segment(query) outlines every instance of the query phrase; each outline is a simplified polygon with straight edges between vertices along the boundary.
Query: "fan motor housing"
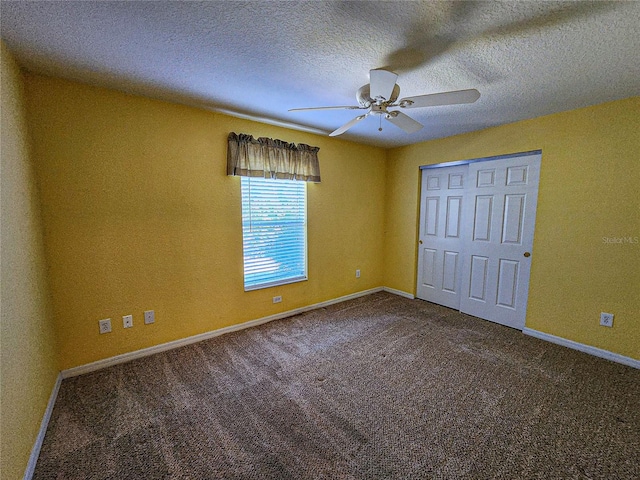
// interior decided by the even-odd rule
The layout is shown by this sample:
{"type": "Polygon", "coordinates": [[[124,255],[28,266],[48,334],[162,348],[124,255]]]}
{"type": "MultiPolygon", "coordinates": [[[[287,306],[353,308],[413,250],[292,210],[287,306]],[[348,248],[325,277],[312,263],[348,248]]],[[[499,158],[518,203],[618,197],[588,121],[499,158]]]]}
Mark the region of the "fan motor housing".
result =
{"type": "MultiPolygon", "coordinates": [[[[376,104],[376,100],[370,97],[370,83],[359,88],[356,94],[356,99],[360,105],[367,108],[371,106],[376,104]]],[[[400,91],[399,85],[395,84],[390,98],[383,102],[382,101],[382,105],[387,105],[394,102],[398,98],[400,91]]]]}

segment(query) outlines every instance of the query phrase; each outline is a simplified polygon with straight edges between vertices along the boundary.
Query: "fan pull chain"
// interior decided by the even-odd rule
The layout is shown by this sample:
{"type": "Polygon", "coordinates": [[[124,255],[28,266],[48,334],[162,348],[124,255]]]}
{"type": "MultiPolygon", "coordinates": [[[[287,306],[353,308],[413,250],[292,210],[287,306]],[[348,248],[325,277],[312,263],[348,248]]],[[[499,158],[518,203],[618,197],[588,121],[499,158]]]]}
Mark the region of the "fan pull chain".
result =
{"type": "Polygon", "coordinates": [[[378,131],[380,131],[381,133],[382,129],[381,123],[382,117],[381,115],[377,116],[379,117],[379,126],[378,131]]]}

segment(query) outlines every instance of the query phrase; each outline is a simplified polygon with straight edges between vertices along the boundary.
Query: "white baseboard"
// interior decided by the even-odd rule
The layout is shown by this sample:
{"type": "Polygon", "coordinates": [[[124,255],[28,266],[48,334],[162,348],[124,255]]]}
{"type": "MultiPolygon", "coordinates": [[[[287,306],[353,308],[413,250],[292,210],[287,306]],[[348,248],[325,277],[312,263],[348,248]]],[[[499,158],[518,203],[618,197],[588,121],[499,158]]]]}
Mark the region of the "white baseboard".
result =
{"type": "MultiPolygon", "coordinates": [[[[177,340],[146,348],[100,360],[87,364],[61,371],[62,378],[68,378],[92,372],[114,365],[173,349],[205,340],[228,333],[248,328],[309,311],[374,293],[384,291],[384,287],[377,287],[307,306],[245,322],[177,340]]],[[[390,293],[400,292],[395,290],[390,293]]]]}
{"type": "Polygon", "coordinates": [[[407,298],[411,299],[415,299],[415,296],[411,293],[406,292],[392,288],[388,287],[383,287],[383,291],[390,293],[407,298]]]}
{"type": "Polygon", "coordinates": [[[31,480],[33,476],[39,455],[53,410],[63,377],[59,373],[54,385],[45,410],[36,439],[32,448],[24,476],[24,480],[31,480]]]}
{"type": "Polygon", "coordinates": [[[602,358],[639,369],[640,369],[640,360],[618,354],[613,352],[577,342],[549,334],[528,328],[524,328],[523,333],[543,340],[570,348],[602,358]]]}

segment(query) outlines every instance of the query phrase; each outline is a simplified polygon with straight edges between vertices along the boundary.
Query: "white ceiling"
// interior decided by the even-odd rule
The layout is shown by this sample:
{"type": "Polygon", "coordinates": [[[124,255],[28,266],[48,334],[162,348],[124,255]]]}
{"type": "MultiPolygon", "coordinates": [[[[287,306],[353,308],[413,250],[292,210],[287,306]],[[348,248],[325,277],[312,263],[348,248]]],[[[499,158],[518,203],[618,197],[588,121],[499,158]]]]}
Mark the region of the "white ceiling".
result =
{"type": "Polygon", "coordinates": [[[419,1],[305,1],[107,2],[1,1],[1,36],[23,67],[28,70],[163,99],[316,129],[329,133],[362,112],[348,110],[288,112],[289,108],[357,104],[354,93],[367,82],[369,69],[385,67],[399,74],[400,97],[471,88],[479,89],[482,97],[474,104],[413,109],[404,111],[426,126],[417,133],[407,134],[384,120],[382,133],[378,131],[379,116],[365,119],[341,137],[354,141],[385,147],[404,145],[632,96],[640,95],[640,2],[600,2],[510,1],[505,2],[419,1]]]}

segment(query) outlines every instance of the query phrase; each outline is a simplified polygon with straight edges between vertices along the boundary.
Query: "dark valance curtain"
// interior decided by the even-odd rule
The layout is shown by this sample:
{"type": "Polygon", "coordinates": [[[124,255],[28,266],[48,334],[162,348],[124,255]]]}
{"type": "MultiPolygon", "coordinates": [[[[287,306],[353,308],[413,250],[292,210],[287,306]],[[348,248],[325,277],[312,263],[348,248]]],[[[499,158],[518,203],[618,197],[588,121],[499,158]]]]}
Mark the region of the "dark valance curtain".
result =
{"type": "Polygon", "coordinates": [[[311,182],[320,182],[320,173],[318,155],[319,148],[303,144],[295,144],[263,137],[256,139],[251,135],[243,134],[238,134],[231,132],[228,137],[227,166],[227,174],[234,176],[260,177],[276,179],[286,179],[311,182]]]}

